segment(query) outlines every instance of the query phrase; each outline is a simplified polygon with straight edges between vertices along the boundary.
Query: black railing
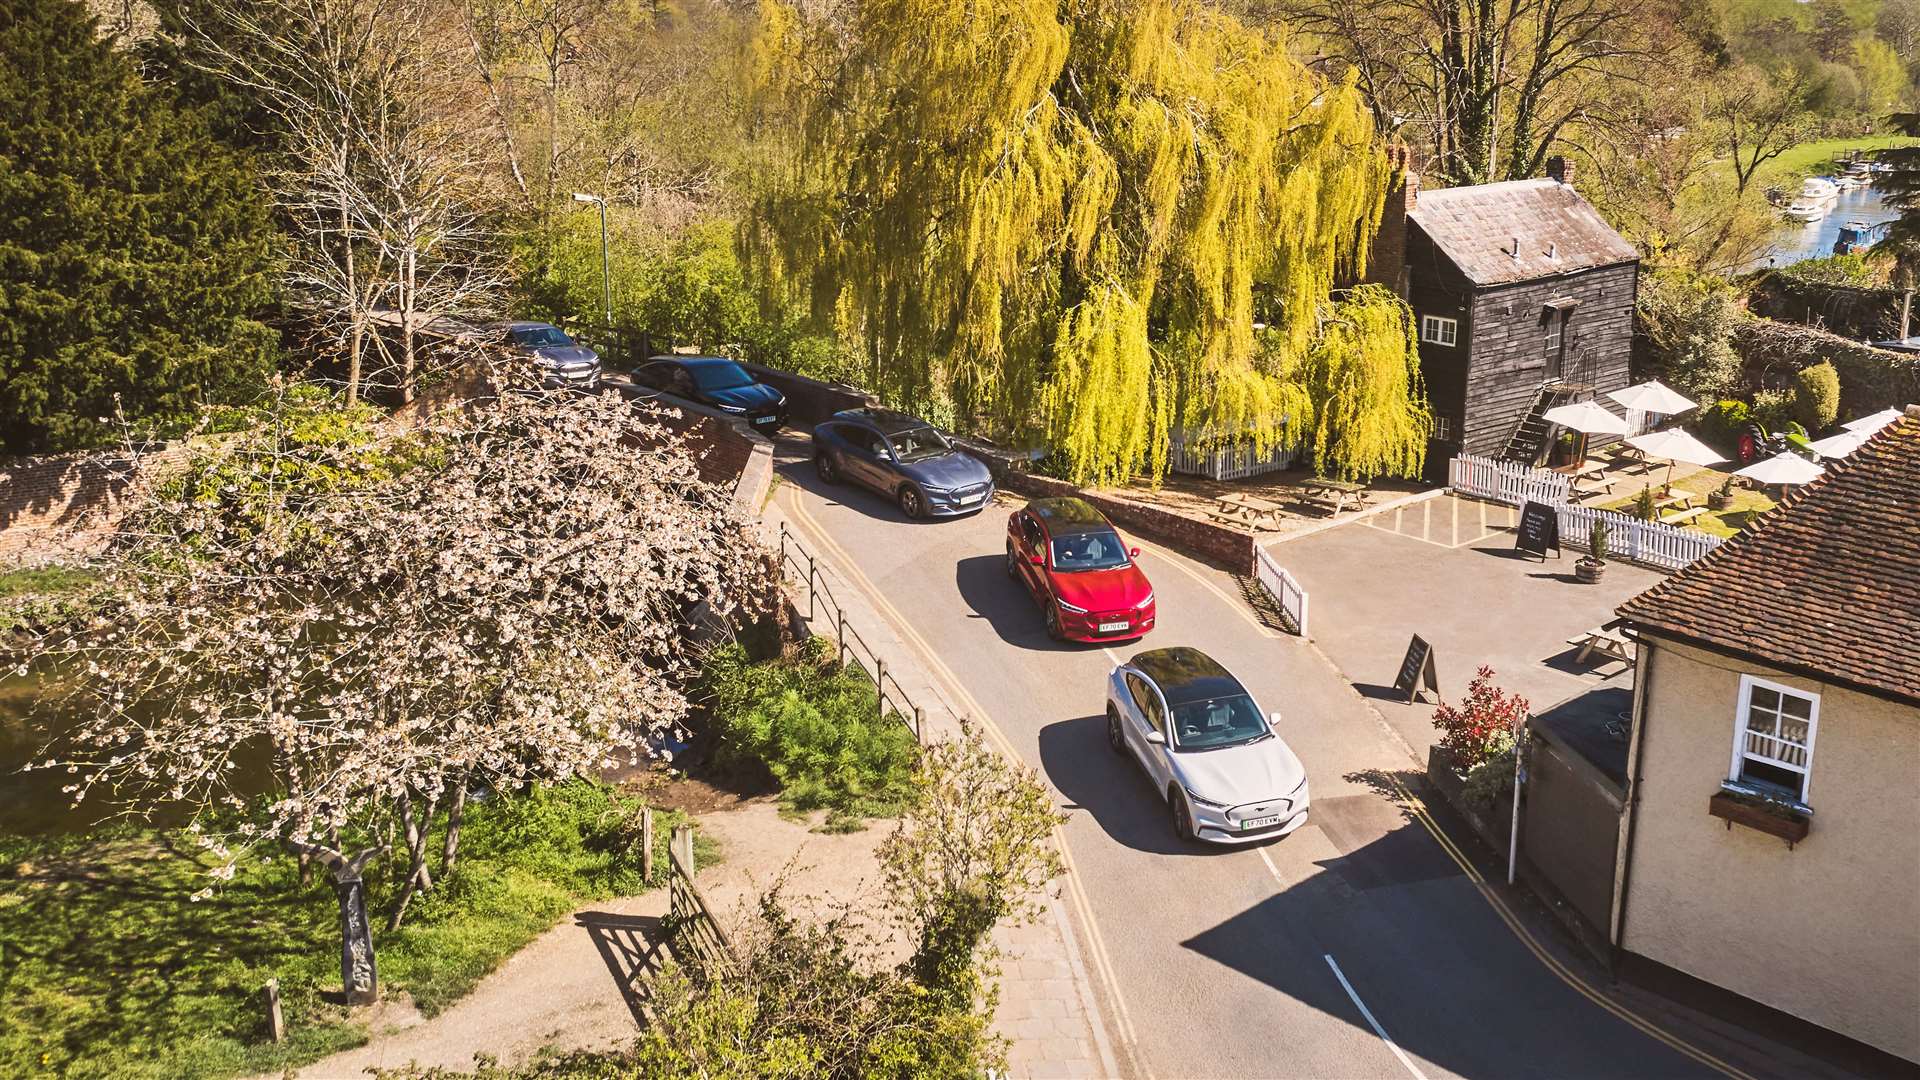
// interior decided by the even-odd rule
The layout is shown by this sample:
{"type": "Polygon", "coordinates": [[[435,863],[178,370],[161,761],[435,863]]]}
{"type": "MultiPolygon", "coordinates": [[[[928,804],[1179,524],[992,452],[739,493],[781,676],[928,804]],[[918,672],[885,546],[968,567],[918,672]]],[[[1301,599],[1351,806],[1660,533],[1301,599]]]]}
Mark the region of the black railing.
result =
{"type": "Polygon", "coordinates": [[[924,743],[924,711],[909,698],[902,687],[887,669],[885,663],[847,620],[844,608],[833,595],[814,557],[791,535],[783,521],[779,529],[780,563],[783,576],[791,569],[793,584],[805,588],[805,616],[809,624],[817,623],[823,617],[830,617],[833,623],[837,662],[844,667],[850,657],[854,668],[874,684],[877,710],[882,717],[891,712],[909,726],[918,741],[924,743]]]}

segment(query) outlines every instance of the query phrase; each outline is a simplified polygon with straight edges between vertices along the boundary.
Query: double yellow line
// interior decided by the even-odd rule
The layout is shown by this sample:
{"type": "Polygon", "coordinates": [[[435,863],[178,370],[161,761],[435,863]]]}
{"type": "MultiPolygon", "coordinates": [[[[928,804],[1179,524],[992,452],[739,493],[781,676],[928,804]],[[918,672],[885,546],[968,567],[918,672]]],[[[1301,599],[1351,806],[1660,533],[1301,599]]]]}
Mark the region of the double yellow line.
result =
{"type": "Polygon", "coordinates": [[[1387,774],[1388,781],[1399,796],[1403,806],[1433,837],[1473,884],[1480,894],[1516,937],[1546,968],[1574,990],[1636,1029],[1690,1058],[1737,1080],[1756,1080],[1751,1075],[1722,1060],[1671,1035],[1616,1003],[1543,948],[1495,890],[1488,885],[1481,874],[1429,812],[1422,801],[1391,774],[1387,774]]]}
{"type": "MultiPolygon", "coordinates": [[[[1010,760],[1025,765],[1025,760],[986,711],[930,645],[864,573],[855,561],[811,516],[797,497],[784,501],[784,505],[811,539],[826,551],[920,655],[945,686],[952,699],[976,719],[991,743],[1010,760]]],[[[1089,956],[1112,1004],[1114,1025],[1127,1057],[1146,1080],[1153,1080],[1151,1070],[1137,1051],[1136,1033],[1103,939],[1080,881],[1063,829],[1056,824],[1051,835],[1065,867],[1064,882],[1068,900],[1086,932],[1089,956]]],[[[1099,1017],[1088,1016],[1088,1024],[1099,1025],[1099,1017]]]]}

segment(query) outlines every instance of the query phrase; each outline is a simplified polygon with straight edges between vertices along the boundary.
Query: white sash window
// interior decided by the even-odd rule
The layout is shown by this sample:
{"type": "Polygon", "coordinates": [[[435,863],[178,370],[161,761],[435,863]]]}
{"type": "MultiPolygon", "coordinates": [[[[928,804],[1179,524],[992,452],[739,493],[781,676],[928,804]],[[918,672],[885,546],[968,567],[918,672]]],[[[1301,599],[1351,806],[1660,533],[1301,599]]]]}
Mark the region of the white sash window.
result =
{"type": "Polygon", "coordinates": [[[1752,676],[1742,676],[1729,779],[1773,791],[1806,804],[1819,706],[1819,696],[1752,676]]]}

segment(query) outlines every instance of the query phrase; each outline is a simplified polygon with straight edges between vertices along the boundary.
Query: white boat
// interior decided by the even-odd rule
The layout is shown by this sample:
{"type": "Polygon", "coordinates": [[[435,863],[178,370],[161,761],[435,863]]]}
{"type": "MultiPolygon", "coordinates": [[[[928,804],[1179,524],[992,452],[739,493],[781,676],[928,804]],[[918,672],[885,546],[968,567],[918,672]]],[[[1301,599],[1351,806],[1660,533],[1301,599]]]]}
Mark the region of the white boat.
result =
{"type": "Polygon", "coordinates": [[[1816,203],[1822,206],[1835,200],[1839,193],[1839,188],[1833,181],[1823,177],[1810,177],[1805,179],[1795,202],[1807,201],[1816,203]]]}
{"type": "Polygon", "coordinates": [[[1782,210],[1783,215],[1791,220],[1808,223],[1818,221],[1826,215],[1827,207],[1824,202],[1819,202],[1802,197],[1796,199],[1782,210]]]}
{"type": "Polygon", "coordinates": [[[1848,174],[1843,173],[1830,178],[1840,191],[1849,191],[1861,185],[1860,180],[1848,174]]]}

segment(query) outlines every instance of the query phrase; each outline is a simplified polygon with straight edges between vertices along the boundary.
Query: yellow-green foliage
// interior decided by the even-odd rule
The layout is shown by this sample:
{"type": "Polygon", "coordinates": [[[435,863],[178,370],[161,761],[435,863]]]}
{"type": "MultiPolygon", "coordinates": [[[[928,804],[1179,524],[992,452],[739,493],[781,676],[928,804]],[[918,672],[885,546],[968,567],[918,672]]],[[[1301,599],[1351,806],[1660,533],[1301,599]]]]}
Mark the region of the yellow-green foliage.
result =
{"type": "Polygon", "coordinates": [[[1829,360],[1802,370],[1796,374],[1793,401],[1794,415],[1810,433],[1816,434],[1832,424],[1837,417],[1840,397],[1840,385],[1837,370],[1829,360]]]}
{"type": "Polygon", "coordinates": [[[1401,308],[1376,300],[1327,306],[1337,278],[1358,276],[1382,203],[1388,171],[1366,108],[1352,83],[1329,84],[1292,58],[1287,40],[1192,0],[1093,0],[1073,6],[1035,0],[853,0],[845,33],[833,36],[779,0],[766,0],[752,56],[755,124],[769,161],[741,236],[765,285],[809,294],[814,314],[865,340],[872,389],[904,401],[939,394],[1001,435],[1042,437],[1069,461],[1077,479],[1096,483],[1163,471],[1168,434],[1176,425],[1218,438],[1250,438],[1262,449],[1316,435],[1303,418],[1314,413],[1324,454],[1350,475],[1418,468],[1426,420],[1409,367],[1413,351],[1401,308]],[[1396,373],[1385,386],[1355,386],[1383,370],[1396,373]]]}

